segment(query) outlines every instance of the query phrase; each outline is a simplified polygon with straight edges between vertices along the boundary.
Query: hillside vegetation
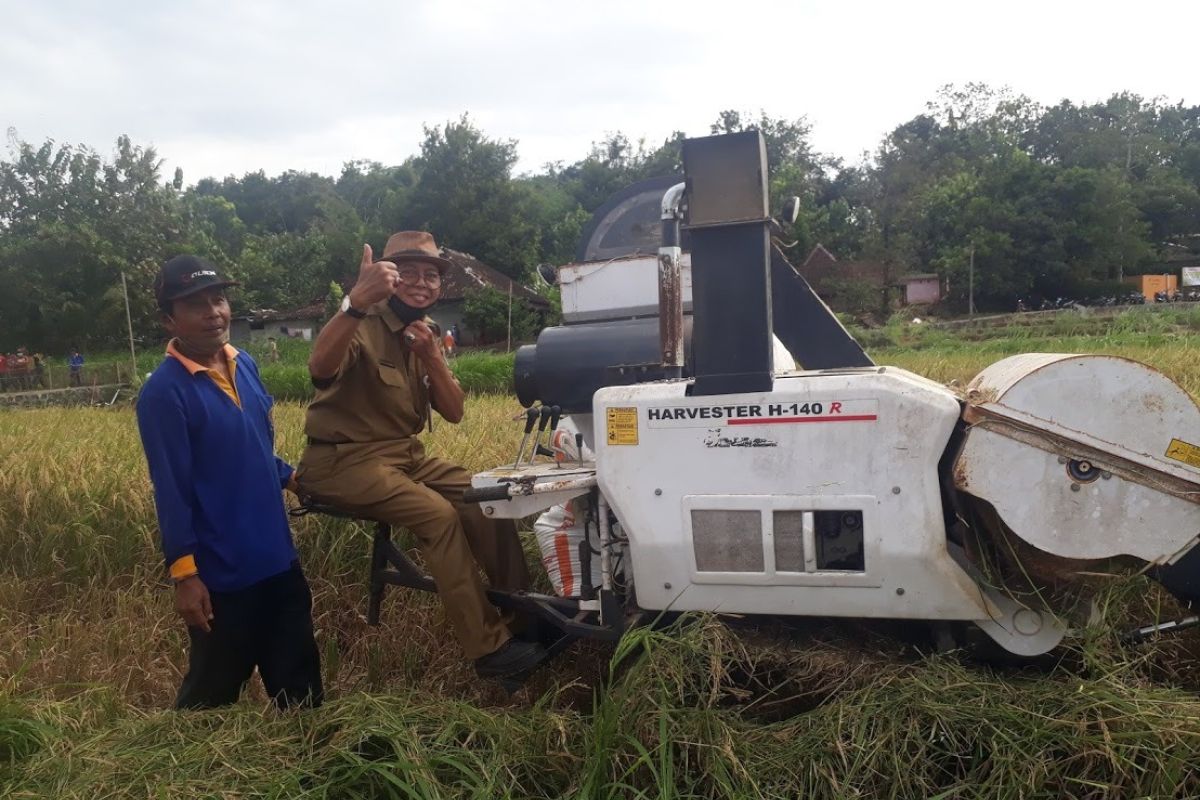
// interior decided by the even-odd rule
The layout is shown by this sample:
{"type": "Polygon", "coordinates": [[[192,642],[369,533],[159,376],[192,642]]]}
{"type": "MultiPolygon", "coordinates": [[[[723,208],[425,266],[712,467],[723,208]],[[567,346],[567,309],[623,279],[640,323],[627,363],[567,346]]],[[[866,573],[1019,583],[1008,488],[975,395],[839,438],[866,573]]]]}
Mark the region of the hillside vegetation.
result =
{"type": "Polygon", "coordinates": [[[1050,107],[1003,88],[971,84],[942,87],[917,116],[897,122],[857,164],[815,150],[813,131],[826,121],[715,109],[711,124],[651,142],[597,128],[593,147],[574,161],[548,164],[535,174],[515,174],[520,142],[488,136],[470,117],[428,121],[417,152],[397,154],[396,163],[347,162],[336,177],[292,170],[271,177],[259,169],[239,176],[162,175],[163,158],[179,157],[120,136],[107,154],[62,141],[25,142],[13,134],[0,166],[0,286],[0,350],[22,346],[62,356],[74,345],[89,350],[121,346],[127,333],[121,281],[127,281],[135,337],[151,342],[158,328],[151,287],[159,264],[182,251],[203,256],[243,284],[236,294],[239,311],[296,309],[329,298],[331,283],[353,280],[364,241],[379,249],[394,230],[429,230],[441,245],[471,254],[508,276],[531,285],[536,264],[573,262],[590,218],[614,193],[647,178],[680,174],[685,138],[758,129],[765,138],[772,209],[778,212],[789,195],[801,198],[799,219],[780,228],[780,240],[798,265],[819,242],[841,262],[869,261],[884,273],[872,286],[846,275],[821,288],[839,311],[886,309],[888,286],[906,273],[936,273],[950,289],[945,306],[963,312],[972,283],[979,309],[1013,309],[1019,300],[1115,296],[1130,291],[1117,283],[1123,275],[1169,272],[1200,261],[1200,107],[1120,91],[1094,103],[1064,100],[1050,107]]]}

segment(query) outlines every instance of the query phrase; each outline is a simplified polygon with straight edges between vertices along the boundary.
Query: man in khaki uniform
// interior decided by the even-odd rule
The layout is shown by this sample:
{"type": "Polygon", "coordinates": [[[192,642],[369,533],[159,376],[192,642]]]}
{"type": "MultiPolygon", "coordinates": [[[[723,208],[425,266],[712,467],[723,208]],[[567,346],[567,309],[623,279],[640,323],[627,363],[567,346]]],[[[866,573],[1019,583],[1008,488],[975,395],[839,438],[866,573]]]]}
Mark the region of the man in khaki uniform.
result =
{"type": "Polygon", "coordinates": [[[401,232],[389,237],[382,260],[374,261],[371,248],[365,244],[358,280],[317,338],[308,366],[317,390],[306,416],[307,446],[296,473],[301,492],[323,503],[409,529],[415,534],[457,637],[467,657],[475,660],[476,672],[485,677],[515,677],[529,671],[548,657],[543,646],[514,638],[497,611],[487,600],[478,567],[482,567],[492,586],[505,589],[527,589],[530,577],[513,523],[486,519],[477,504],[463,504],[462,493],[470,484],[470,475],[461,467],[426,454],[418,436],[435,411],[452,424],[463,417],[463,393],[445,361],[439,338],[424,315],[440,297],[443,274],[449,262],[442,258],[432,236],[424,232],[401,232]]]}

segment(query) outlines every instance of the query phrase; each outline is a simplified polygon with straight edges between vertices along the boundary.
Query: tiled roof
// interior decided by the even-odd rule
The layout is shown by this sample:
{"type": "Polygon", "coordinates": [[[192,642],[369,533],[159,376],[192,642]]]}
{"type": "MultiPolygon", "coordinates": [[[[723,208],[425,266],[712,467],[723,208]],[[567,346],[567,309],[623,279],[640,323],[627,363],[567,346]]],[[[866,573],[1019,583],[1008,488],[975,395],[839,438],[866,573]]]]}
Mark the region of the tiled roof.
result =
{"type": "MultiPolygon", "coordinates": [[[[493,288],[504,293],[508,292],[510,280],[507,276],[466,253],[444,248],[442,253],[452,264],[444,279],[441,300],[445,301],[462,300],[468,290],[489,287],[493,288]]],[[[548,301],[537,293],[516,281],[512,281],[513,296],[524,300],[535,307],[544,307],[549,305],[548,301]]]]}

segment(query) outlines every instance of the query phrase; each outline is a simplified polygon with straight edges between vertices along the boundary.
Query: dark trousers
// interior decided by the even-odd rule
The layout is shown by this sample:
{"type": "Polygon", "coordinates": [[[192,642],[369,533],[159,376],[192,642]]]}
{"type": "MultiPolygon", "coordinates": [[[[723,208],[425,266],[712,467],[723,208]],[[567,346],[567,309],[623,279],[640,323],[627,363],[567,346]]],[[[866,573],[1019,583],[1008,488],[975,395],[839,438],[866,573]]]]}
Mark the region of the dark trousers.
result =
{"type": "Polygon", "coordinates": [[[189,667],[178,694],[176,709],[211,708],[236,702],[243,687],[257,666],[268,694],[280,709],[298,705],[318,706],[323,698],[318,648],[315,641],[311,615],[312,599],[308,584],[299,566],[235,592],[210,592],[214,617],[209,634],[196,627],[189,627],[190,642],[189,667]]]}

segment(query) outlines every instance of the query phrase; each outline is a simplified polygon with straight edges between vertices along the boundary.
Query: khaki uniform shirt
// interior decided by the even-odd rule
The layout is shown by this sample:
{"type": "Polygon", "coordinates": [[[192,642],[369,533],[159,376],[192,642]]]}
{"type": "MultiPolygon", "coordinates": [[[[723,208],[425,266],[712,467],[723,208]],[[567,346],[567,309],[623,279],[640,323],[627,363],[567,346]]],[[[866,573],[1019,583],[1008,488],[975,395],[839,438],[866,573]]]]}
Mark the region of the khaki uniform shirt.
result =
{"type": "Polygon", "coordinates": [[[400,335],[405,325],[384,302],[371,308],[359,325],[337,374],[328,388],[318,388],[306,416],[305,433],[309,438],[326,443],[368,443],[402,439],[419,434],[430,417],[430,395],[427,376],[419,357],[408,349],[400,335]]]}

